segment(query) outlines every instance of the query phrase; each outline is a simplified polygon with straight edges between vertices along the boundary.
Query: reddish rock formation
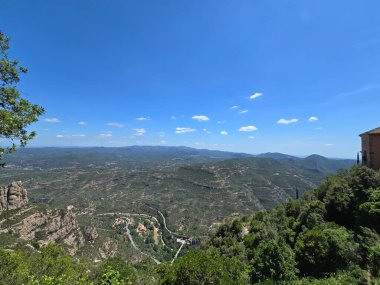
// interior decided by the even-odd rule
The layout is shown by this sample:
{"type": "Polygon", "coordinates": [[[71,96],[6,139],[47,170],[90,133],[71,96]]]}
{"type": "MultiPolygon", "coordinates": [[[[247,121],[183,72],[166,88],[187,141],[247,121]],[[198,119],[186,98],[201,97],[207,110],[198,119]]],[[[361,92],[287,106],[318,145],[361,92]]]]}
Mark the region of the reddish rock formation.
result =
{"type": "Polygon", "coordinates": [[[28,203],[27,193],[26,189],[23,188],[21,181],[16,181],[18,182],[13,182],[9,185],[4,187],[0,187],[0,211],[9,210],[19,208],[28,203]]]}

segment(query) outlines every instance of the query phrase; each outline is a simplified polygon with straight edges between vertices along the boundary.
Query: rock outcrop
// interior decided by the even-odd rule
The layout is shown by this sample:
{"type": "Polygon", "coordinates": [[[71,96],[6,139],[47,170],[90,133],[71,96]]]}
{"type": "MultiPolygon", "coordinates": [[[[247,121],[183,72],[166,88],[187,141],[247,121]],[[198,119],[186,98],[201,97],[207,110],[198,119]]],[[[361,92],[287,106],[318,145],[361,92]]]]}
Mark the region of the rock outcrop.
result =
{"type": "Polygon", "coordinates": [[[70,255],[75,255],[80,248],[84,246],[85,240],[81,230],[77,222],[76,217],[73,211],[73,207],[69,206],[65,209],[60,209],[48,208],[42,209],[32,204],[31,206],[18,209],[9,216],[2,220],[0,220],[0,234],[10,234],[17,238],[17,242],[33,242],[37,243],[41,246],[51,243],[56,243],[63,247],[68,251],[70,255]]]}
{"type": "Polygon", "coordinates": [[[23,188],[21,181],[16,181],[18,182],[12,182],[10,185],[3,187],[0,186],[0,211],[16,209],[19,208],[28,203],[27,193],[26,189],[23,188]]]}
{"type": "Polygon", "coordinates": [[[94,244],[97,237],[98,237],[98,233],[95,227],[86,227],[84,233],[86,241],[90,244],[94,244]]]}

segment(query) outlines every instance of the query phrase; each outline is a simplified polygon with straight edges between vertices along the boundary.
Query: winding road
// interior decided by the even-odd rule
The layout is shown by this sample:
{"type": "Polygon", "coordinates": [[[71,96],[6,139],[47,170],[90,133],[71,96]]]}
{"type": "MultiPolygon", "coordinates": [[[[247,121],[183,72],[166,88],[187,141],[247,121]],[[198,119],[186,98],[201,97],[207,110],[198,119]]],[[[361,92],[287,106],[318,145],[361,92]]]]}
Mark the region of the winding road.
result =
{"type": "Polygon", "coordinates": [[[143,255],[146,256],[150,257],[156,264],[161,264],[161,262],[156,259],[152,256],[146,253],[145,253],[139,249],[135,243],[131,234],[128,226],[129,224],[129,218],[123,218],[125,221],[125,227],[126,233],[130,241],[132,246],[143,255]]]}

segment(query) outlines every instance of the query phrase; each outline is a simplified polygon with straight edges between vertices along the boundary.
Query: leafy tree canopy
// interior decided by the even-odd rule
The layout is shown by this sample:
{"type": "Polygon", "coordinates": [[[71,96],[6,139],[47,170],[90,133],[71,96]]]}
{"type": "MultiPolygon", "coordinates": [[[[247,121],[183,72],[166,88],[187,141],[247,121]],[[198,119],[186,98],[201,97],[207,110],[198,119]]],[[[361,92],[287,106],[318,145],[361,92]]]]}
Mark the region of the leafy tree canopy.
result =
{"type": "Polygon", "coordinates": [[[13,60],[8,57],[9,43],[9,38],[0,31],[0,138],[4,139],[8,142],[0,148],[0,161],[3,157],[4,153],[10,153],[16,150],[18,146],[25,147],[29,140],[35,137],[36,133],[27,129],[29,125],[37,120],[40,115],[44,113],[44,110],[41,106],[33,104],[27,100],[21,97],[20,91],[16,87],[20,80],[20,74],[27,73],[27,69],[19,64],[18,60],[13,60]]]}

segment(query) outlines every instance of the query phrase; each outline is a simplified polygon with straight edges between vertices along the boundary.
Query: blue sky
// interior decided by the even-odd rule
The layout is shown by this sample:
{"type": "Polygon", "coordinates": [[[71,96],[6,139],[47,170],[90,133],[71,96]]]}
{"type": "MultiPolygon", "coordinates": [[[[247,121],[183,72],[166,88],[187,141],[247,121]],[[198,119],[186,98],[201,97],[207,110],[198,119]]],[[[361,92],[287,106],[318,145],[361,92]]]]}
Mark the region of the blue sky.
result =
{"type": "Polygon", "coordinates": [[[30,70],[19,85],[25,97],[43,106],[47,112],[32,128],[37,130],[38,136],[30,146],[122,146],[139,144],[148,145],[178,145],[252,153],[279,152],[301,155],[316,153],[332,157],[354,157],[360,148],[359,133],[380,126],[380,1],[324,0],[289,1],[285,0],[193,1],[116,1],[57,1],[21,1],[1,0],[0,30],[11,37],[11,56],[18,59],[30,70]]]}

